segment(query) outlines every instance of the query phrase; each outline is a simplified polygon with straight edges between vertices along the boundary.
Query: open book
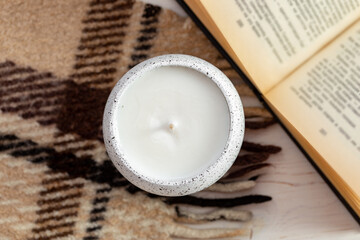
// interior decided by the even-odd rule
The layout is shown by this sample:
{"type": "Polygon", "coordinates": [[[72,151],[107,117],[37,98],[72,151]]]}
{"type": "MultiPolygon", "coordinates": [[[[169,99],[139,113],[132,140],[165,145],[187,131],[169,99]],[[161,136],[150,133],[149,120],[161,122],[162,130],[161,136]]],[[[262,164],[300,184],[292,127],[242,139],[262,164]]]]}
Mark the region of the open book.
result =
{"type": "Polygon", "coordinates": [[[259,92],[261,96],[287,129],[312,159],[326,177],[351,207],[356,215],[360,217],[360,0],[341,0],[329,1],[325,0],[300,2],[290,0],[286,1],[230,0],[225,1],[207,0],[185,0],[180,2],[189,13],[194,13],[200,21],[226,52],[228,56],[246,76],[259,92]]]}

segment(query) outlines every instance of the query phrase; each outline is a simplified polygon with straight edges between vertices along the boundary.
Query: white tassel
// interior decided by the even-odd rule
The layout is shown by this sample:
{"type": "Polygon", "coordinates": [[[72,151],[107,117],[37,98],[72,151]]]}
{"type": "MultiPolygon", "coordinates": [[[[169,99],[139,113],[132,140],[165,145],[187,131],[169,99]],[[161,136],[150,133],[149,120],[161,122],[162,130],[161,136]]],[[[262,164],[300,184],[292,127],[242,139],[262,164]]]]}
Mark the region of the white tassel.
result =
{"type": "Polygon", "coordinates": [[[235,182],[223,184],[221,183],[216,183],[204,190],[204,191],[219,192],[229,193],[241,191],[246,190],[252,188],[256,185],[256,182],[254,181],[241,181],[239,182],[235,182]]]}
{"type": "Polygon", "coordinates": [[[249,231],[242,229],[219,229],[215,228],[209,229],[195,229],[184,226],[178,224],[174,224],[172,228],[170,228],[170,235],[173,237],[185,238],[196,239],[207,239],[222,238],[226,238],[238,236],[243,235],[247,235],[249,231]]]}
{"type": "Polygon", "coordinates": [[[212,221],[222,219],[234,221],[249,221],[252,217],[252,213],[249,211],[242,210],[228,209],[219,209],[211,212],[205,213],[194,213],[184,209],[177,209],[179,216],[181,217],[180,221],[187,222],[192,223],[190,222],[203,221],[212,221]]]}

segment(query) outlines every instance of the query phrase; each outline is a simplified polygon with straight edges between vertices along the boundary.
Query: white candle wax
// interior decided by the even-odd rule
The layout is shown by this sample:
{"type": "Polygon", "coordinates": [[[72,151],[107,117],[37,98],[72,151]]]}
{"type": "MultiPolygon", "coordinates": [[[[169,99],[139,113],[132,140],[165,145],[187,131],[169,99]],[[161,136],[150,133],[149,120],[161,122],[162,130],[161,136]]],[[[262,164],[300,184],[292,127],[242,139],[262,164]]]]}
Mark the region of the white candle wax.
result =
{"type": "Polygon", "coordinates": [[[131,167],[141,174],[150,178],[163,180],[189,177],[206,168],[219,158],[224,149],[228,139],[230,126],[230,117],[228,105],[223,94],[217,85],[204,74],[190,68],[175,66],[162,66],[146,72],[133,81],[124,91],[118,100],[118,108],[115,112],[115,123],[117,124],[118,144],[131,167]]]}

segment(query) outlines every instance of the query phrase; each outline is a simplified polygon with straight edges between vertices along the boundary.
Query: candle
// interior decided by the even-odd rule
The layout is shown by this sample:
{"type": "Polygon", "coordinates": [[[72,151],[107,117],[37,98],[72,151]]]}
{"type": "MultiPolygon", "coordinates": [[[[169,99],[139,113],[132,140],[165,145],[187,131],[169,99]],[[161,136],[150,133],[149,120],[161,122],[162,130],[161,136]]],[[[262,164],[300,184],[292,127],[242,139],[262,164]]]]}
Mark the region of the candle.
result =
{"type": "Polygon", "coordinates": [[[230,81],[217,69],[209,63],[194,57],[183,55],[165,55],[145,61],[128,72],[119,82],[110,95],[104,114],[104,139],[109,155],[121,173],[137,186],[153,193],[164,195],[184,195],[200,190],[208,186],[224,174],[235,159],[239,151],[243,136],[243,114],[240,99],[230,81]]]}
{"type": "Polygon", "coordinates": [[[176,66],[165,66],[148,71],[132,83],[119,99],[120,107],[116,113],[118,128],[119,143],[128,159],[132,159],[133,166],[143,175],[160,179],[180,178],[193,175],[197,170],[206,167],[220,157],[227,141],[230,125],[230,119],[229,110],[225,99],[221,91],[214,82],[209,80],[206,75],[192,69],[176,66]]]}

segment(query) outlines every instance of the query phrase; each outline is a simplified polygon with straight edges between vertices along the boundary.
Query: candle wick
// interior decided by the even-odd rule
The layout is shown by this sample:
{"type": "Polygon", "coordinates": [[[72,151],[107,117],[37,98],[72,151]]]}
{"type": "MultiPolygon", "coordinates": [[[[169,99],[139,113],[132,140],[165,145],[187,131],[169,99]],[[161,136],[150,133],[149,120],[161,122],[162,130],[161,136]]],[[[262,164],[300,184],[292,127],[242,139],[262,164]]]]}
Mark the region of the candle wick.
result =
{"type": "Polygon", "coordinates": [[[170,123],[169,126],[170,131],[173,131],[174,129],[174,124],[172,123],[170,123]]]}

